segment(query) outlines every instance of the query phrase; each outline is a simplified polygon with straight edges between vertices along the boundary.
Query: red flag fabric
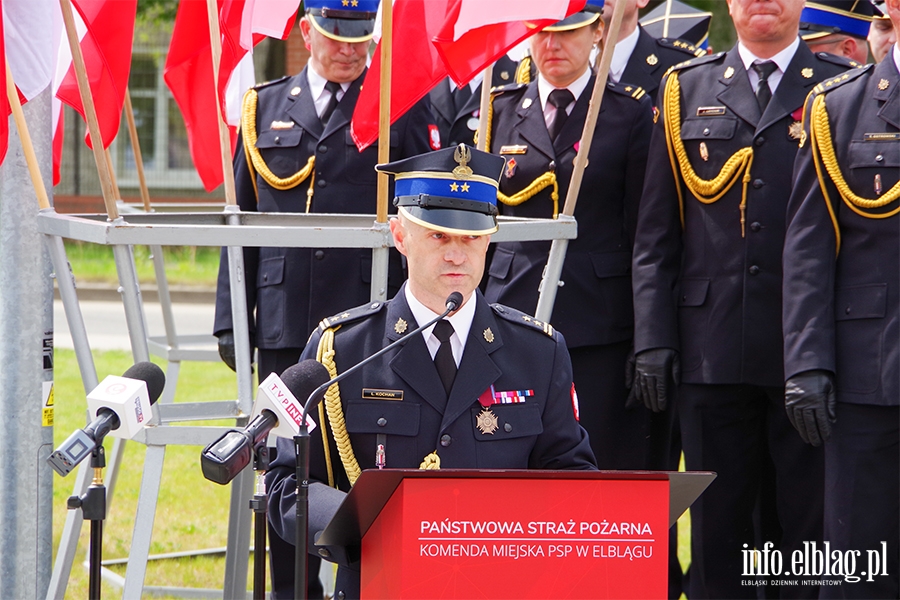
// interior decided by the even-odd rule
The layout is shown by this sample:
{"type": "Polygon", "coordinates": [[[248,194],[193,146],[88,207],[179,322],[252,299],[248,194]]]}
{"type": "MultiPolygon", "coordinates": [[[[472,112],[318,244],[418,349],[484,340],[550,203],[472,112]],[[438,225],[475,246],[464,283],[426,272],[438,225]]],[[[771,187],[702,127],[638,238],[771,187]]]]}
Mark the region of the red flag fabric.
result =
{"type": "MultiPolygon", "coordinates": [[[[90,87],[98,118],[102,147],[107,148],[118,133],[130,71],[137,0],[72,0],[72,4],[84,23],[85,31],[80,43],[90,87]]],[[[73,66],[70,66],[56,93],[59,99],[85,117],[73,66]]],[[[86,142],[91,145],[90,134],[86,133],[86,142]]]]}
{"type": "Polygon", "coordinates": [[[450,76],[461,88],[488,65],[493,63],[512,48],[541,29],[582,10],[587,0],[543,0],[539,3],[529,4],[516,0],[493,0],[489,3],[478,0],[452,0],[445,24],[432,40],[450,76]]]}
{"type": "MultiPolygon", "coordinates": [[[[539,3],[524,3],[515,0],[394,0],[393,9],[391,108],[391,124],[449,74],[462,87],[476,74],[526,38],[565,17],[583,9],[587,0],[543,0],[539,3]],[[522,21],[508,21],[511,17],[516,18],[529,18],[529,26],[522,21]],[[550,18],[537,19],[542,15],[550,18]]],[[[351,121],[351,135],[360,151],[378,138],[380,71],[380,41],[351,121]]]]}
{"type": "Polygon", "coordinates": [[[2,91],[2,99],[0,99],[0,126],[0,165],[5,158],[8,147],[9,129],[9,117],[10,109],[6,89],[7,84],[5,42],[4,35],[2,9],[2,0],[0,0],[0,59],[2,59],[2,73],[0,73],[0,91],[2,91]]]}
{"type": "MultiPolygon", "coordinates": [[[[224,181],[219,143],[218,124],[212,70],[212,56],[205,0],[181,0],[179,6],[164,72],[164,79],[181,111],[187,131],[190,153],[196,169],[206,190],[211,192],[224,181]]],[[[246,21],[257,10],[263,10],[262,1],[250,10],[245,10],[246,0],[217,0],[222,51],[218,80],[218,90],[223,116],[227,111],[225,104],[226,90],[233,73],[249,50],[241,44],[242,31],[246,39],[247,26],[246,21]]],[[[293,14],[283,13],[282,18],[287,17],[284,26],[280,28],[286,37],[294,18],[293,14]]],[[[232,154],[236,140],[236,128],[230,126],[232,154]]],[[[253,45],[264,37],[253,29],[253,45]]]]}

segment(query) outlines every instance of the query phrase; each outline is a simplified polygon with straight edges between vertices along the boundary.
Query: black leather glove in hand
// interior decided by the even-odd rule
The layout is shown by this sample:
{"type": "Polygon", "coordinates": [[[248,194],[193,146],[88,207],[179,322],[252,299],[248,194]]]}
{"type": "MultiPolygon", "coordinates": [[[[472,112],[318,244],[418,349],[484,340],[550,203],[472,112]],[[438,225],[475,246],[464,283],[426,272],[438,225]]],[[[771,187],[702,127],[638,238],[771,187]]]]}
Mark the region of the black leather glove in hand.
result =
{"type": "Polygon", "coordinates": [[[818,447],[831,437],[831,425],[835,420],[836,395],[832,373],[822,370],[812,370],[803,372],[788,379],[785,386],[785,406],[788,418],[805,442],[818,447]]]}
{"type": "Polygon", "coordinates": [[[233,331],[227,330],[220,333],[218,337],[218,352],[221,359],[232,371],[236,372],[235,345],[233,331]]]}
{"type": "Polygon", "coordinates": [[[657,348],[640,352],[635,357],[635,369],[633,386],[626,407],[639,400],[643,402],[644,406],[654,412],[660,412],[665,410],[667,403],[674,395],[675,386],[680,382],[680,359],[677,351],[667,348],[657,348]]]}

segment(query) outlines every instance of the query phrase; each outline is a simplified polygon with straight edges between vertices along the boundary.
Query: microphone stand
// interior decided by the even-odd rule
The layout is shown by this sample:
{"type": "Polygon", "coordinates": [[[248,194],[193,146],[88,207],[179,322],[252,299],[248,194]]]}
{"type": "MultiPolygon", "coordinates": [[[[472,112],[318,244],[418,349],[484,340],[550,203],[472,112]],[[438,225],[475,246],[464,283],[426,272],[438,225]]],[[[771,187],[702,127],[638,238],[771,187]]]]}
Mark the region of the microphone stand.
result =
{"type": "Polygon", "coordinates": [[[89,600],[99,600],[101,596],[101,573],[103,522],[107,513],[106,490],[103,481],[103,475],[102,471],[106,464],[104,448],[101,441],[92,451],[91,458],[91,466],[94,470],[94,478],[83,496],[70,496],[67,501],[68,510],[82,509],[84,520],[90,520],[89,584],[89,600]]]}
{"type": "Polygon", "coordinates": [[[256,492],[249,504],[254,514],[254,558],[253,585],[253,600],[265,600],[266,586],[266,555],[267,533],[267,493],[265,481],[265,476],[269,463],[269,451],[265,438],[254,449],[254,469],[256,473],[256,492]]]}
{"type": "Polygon", "coordinates": [[[294,594],[295,598],[307,598],[308,571],[307,555],[308,551],[309,482],[310,444],[309,432],[306,424],[309,410],[320,402],[328,388],[354,373],[370,362],[436,323],[461,306],[463,298],[459,292],[452,292],[445,303],[446,309],[442,314],[393,342],[349,369],[316,388],[307,399],[299,424],[299,432],[294,438],[296,461],[297,498],[296,506],[295,567],[295,583],[294,594]]]}

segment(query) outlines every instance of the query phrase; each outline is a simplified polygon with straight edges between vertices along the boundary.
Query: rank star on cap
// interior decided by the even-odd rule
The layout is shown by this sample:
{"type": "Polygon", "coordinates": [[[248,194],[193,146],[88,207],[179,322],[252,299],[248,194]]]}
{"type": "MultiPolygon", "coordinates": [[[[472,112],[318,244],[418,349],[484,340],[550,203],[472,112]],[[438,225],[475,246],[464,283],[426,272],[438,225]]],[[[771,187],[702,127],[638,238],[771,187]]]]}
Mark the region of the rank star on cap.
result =
{"type": "Polygon", "coordinates": [[[450,184],[451,191],[456,192],[460,191],[459,190],[459,184],[458,184],[455,182],[450,184]]]}

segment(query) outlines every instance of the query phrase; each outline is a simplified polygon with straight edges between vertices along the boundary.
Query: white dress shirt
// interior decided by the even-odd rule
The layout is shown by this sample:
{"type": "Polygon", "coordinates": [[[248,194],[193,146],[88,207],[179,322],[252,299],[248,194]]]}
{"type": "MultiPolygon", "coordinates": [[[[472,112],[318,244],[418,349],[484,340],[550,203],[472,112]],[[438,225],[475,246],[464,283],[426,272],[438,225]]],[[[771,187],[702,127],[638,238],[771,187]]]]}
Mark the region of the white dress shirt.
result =
{"type": "Polygon", "coordinates": [[[767,79],[773,97],[781,80],[796,52],[800,43],[800,39],[798,36],[790,45],[772,57],[767,59],[762,59],[754,55],[741,43],[738,44],[738,52],[749,77],[751,88],[756,91],[759,80],[759,75],[750,66],[755,63],[774,62],[778,68],[767,79]]]}
{"type": "MultiPolygon", "coordinates": [[[[454,333],[450,339],[451,348],[455,362],[459,366],[467,338],[474,318],[475,306],[475,292],[453,315],[444,318],[453,325],[454,333]]],[[[435,318],[439,315],[420,302],[413,294],[408,283],[405,289],[405,296],[409,307],[417,323],[421,325],[435,318]]],[[[433,359],[439,348],[441,343],[433,334],[434,325],[421,331],[430,354],[433,359]]]]}

